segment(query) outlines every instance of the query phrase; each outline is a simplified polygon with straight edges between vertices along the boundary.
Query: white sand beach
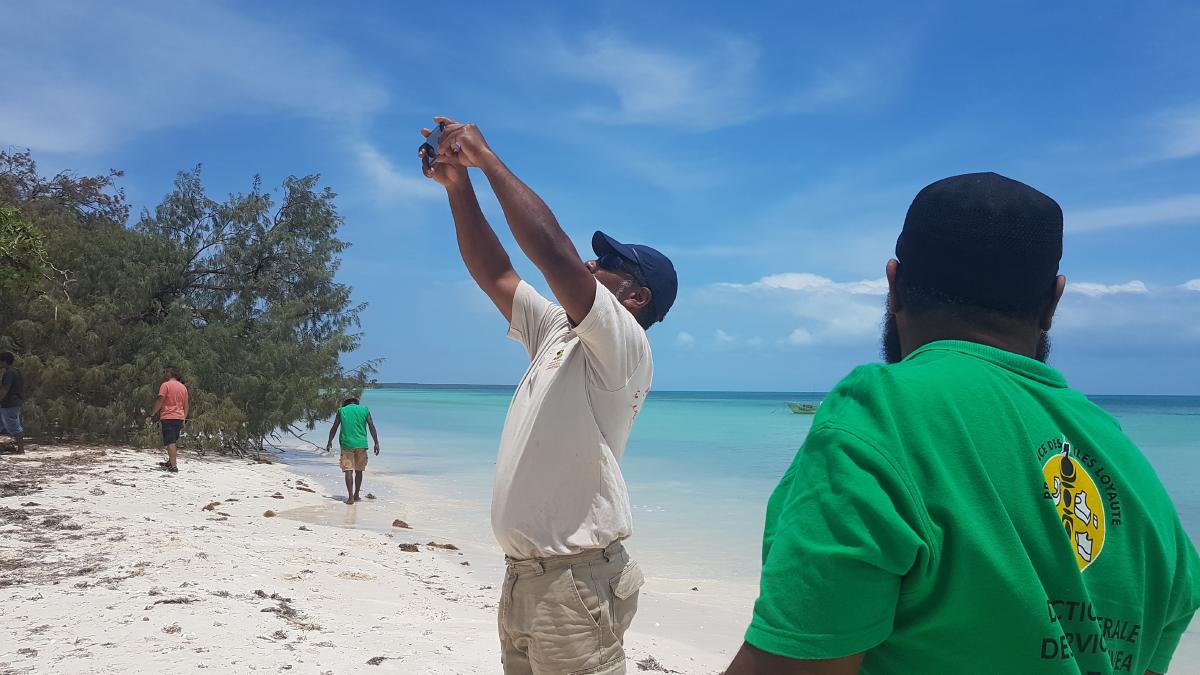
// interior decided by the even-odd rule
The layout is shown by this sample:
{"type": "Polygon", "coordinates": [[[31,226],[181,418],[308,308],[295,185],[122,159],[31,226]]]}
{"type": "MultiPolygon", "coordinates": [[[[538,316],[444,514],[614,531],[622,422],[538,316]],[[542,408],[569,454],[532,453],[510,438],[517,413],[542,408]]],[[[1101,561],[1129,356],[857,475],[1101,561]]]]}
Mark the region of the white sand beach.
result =
{"type": "MultiPolygon", "coordinates": [[[[423,529],[418,517],[429,508],[380,497],[352,507],[342,504],[333,459],[325,486],[281,464],[183,454],[179,475],[157,470],[158,452],[109,447],[40,447],[24,456],[0,456],[0,674],[145,672],[166,673],[270,671],[296,673],[497,673],[500,669],[494,620],[503,565],[491,541],[449,541],[442,532],[423,529]],[[399,517],[412,529],[390,526],[399,517]]],[[[652,570],[628,641],[629,672],[720,674],[739,644],[747,599],[654,578],[652,570]]],[[[1200,627],[1192,626],[1178,652],[1171,672],[1195,672],[1200,663],[1200,627]]]]}
{"type": "MultiPolygon", "coordinates": [[[[172,476],[156,468],[160,453],[119,447],[44,447],[0,461],[0,673],[235,672],[348,673],[352,672],[499,673],[495,618],[502,568],[490,542],[446,542],[411,521],[412,528],[383,531],[352,527],[358,518],[407,519],[405,509],[380,497],[349,507],[320,485],[278,463],[264,464],[242,459],[181,457],[181,472],[172,476]],[[454,545],[458,550],[430,547],[429,542],[454,545]]],[[[740,627],[708,626],[698,634],[697,610],[673,599],[677,589],[655,589],[652,582],[643,592],[642,609],[628,639],[629,672],[718,673],[740,643],[740,627]]],[[[340,478],[331,459],[331,478],[340,478]]]]}

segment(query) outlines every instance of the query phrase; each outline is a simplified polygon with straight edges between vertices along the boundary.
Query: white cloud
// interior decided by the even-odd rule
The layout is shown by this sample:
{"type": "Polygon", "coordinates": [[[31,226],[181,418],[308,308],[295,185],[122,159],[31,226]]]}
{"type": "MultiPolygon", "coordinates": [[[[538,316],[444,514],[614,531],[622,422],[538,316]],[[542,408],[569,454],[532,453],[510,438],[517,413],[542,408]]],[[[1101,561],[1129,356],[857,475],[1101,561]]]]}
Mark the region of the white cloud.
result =
{"type": "Polygon", "coordinates": [[[877,337],[887,289],[886,281],[882,279],[840,282],[815,274],[803,272],[768,275],[752,283],[716,283],[699,290],[695,302],[720,306],[722,311],[735,313],[754,330],[778,335],[790,330],[778,343],[790,346],[873,342],[877,337]],[[791,323],[786,330],[779,323],[791,323]],[[804,324],[796,327],[797,318],[804,324]],[[762,326],[764,321],[775,325],[762,326]]]}
{"type": "MultiPolygon", "coordinates": [[[[721,316],[723,321],[734,321],[743,331],[773,336],[773,344],[785,348],[866,347],[878,342],[887,288],[884,279],[838,281],[806,271],[768,275],[750,283],[717,283],[694,291],[688,302],[697,305],[701,315],[721,316]]],[[[1066,286],[1071,298],[1061,304],[1055,334],[1079,336],[1104,325],[1135,327],[1139,320],[1164,326],[1179,324],[1172,330],[1178,339],[1200,334],[1200,326],[1195,326],[1197,307],[1188,307],[1183,293],[1200,290],[1200,278],[1178,285],[1153,288],[1139,279],[1121,283],[1073,282],[1066,286]]],[[[745,341],[720,329],[715,340],[718,345],[744,345],[745,341]]]]}
{"type": "Polygon", "coordinates": [[[679,332],[675,341],[677,345],[687,347],[693,346],[697,339],[691,334],[687,332],[679,332]]]}
{"type": "Polygon", "coordinates": [[[1061,336],[1082,351],[1128,355],[1146,349],[1171,351],[1180,350],[1194,354],[1200,346],[1200,303],[1196,302],[1189,287],[1197,279],[1178,285],[1167,285],[1150,288],[1138,281],[1114,285],[1090,284],[1095,292],[1076,293],[1062,301],[1056,314],[1052,335],[1061,336]]]}
{"type": "Polygon", "coordinates": [[[1177,108],[1164,111],[1156,116],[1152,122],[1157,138],[1157,159],[1183,159],[1200,155],[1200,105],[1190,107],[1177,108]]]}
{"type": "MultiPolygon", "coordinates": [[[[885,283],[877,279],[837,281],[814,273],[796,272],[770,275],[746,283],[718,283],[689,290],[680,303],[687,329],[699,335],[711,330],[712,342],[695,346],[723,350],[745,350],[751,346],[745,335],[764,335],[769,339],[760,346],[778,350],[802,350],[806,353],[835,356],[849,352],[867,356],[876,350],[884,313],[885,283]],[[736,327],[736,333],[717,325],[736,327]]],[[[1200,348],[1200,304],[1193,299],[1200,290],[1200,277],[1180,284],[1151,285],[1138,279],[1119,283],[1080,282],[1068,284],[1069,294],[1059,306],[1052,333],[1066,354],[1072,350],[1119,354],[1128,353],[1128,343],[1149,349],[1161,348],[1173,353],[1200,348]]]]}
{"type": "Polygon", "coordinates": [[[717,329],[714,333],[714,340],[720,345],[730,345],[738,341],[736,338],[722,329],[717,329]]]}
{"type": "Polygon", "coordinates": [[[1066,287],[1066,292],[1095,297],[1118,294],[1146,294],[1150,291],[1144,282],[1138,280],[1134,280],[1123,284],[1106,284],[1090,282],[1069,282],[1066,287]]]}
{"type": "MultiPolygon", "coordinates": [[[[719,349],[729,349],[749,347],[750,348],[760,348],[767,345],[767,340],[759,336],[745,337],[738,334],[732,334],[719,328],[714,331],[712,343],[719,349]]],[[[692,343],[683,344],[678,341],[682,346],[691,347],[692,343]]]]}
{"type": "Polygon", "coordinates": [[[795,346],[809,346],[815,343],[816,339],[807,329],[801,328],[797,328],[791,332],[785,340],[786,343],[795,346]]]}
{"type": "Polygon", "coordinates": [[[566,77],[609,89],[616,98],[615,105],[590,104],[578,111],[581,116],[592,121],[623,124],[632,123],[680,124],[697,129],[706,130],[747,121],[753,113],[748,102],[753,88],[759,49],[747,41],[731,38],[720,40],[692,55],[648,45],[638,44],[615,35],[592,34],[571,44],[553,39],[546,63],[566,77]]]}
{"type": "Polygon", "coordinates": [[[733,289],[780,289],[812,293],[847,293],[855,295],[883,295],[887,293],[887,279],[868,280],[838,283],[828,278],[809,273],[784,273],[767,276],[751,284],[718,284],[733,289]]]}
{"type": "Polygon", "coordinates": [[[1073,212],[1068,211],[1065,218],[1066,231],[1078,233],[1166,224],[1200,224],[1200,194],[1190,194],[1120,206],[1109,207],[1073,212]]]}
{"type": "Polygon", "coordinates": [[[190,124],[219,115],[293,115],[352,125],[383,107],[387,95],[345,51],[314,35],[298,33],[294,26],[257,20],[218,3],[120,3],[108,5],[51,1],[25,4],[20,10],[6,11],[0,30],[0,89],[10,94],[0,98],[0,142],[51,152],[96,152],[151,131],[190,124]]]}
{"type": "Polygon", "coordinates": [[[405,172],[398,170],[391,160],[381,154],[370,143],[360,142],[353,146],[359,168],[369,181],[373,189],[372,193],[378,202],[394,202],[409,199],[436,199],[443,198],[443,191],[435,182],[422,176],[415,161],[411,171],[405,172]]]}
{"type": "Polygon", "coordinates": [[[588,121],[610,124],[646,124],[705,131],[742,124],[774,114],[806,112],[891,90],[901,79],[899,72],[907,67],[900,48],[873,47],[856,50],[838,49],[832,58],[814,52],[805,56],[812,73],[808,80],[766,90],[758,73],[761,50],[755,42],[731,35],[695,39],[685,48],[632,40],[615,33],[591,33],[575,40],[553,35],[536,51],[540,56],[537,64],[564,78],[601,88],[612,102],[585,104],[575,112],[588,121]],[[853,58],[844,56],[853,50],[853,58]]]}

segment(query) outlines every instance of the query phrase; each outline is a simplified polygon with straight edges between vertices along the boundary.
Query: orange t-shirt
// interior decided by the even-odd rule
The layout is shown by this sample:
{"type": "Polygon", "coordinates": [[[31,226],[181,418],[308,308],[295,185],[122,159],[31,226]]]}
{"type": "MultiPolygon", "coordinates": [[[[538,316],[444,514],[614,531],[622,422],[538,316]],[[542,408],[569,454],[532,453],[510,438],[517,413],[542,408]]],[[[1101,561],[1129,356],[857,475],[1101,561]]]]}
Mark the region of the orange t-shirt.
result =
{"type": "Polygon", "coordinates": [[[162,383],[159,390],[159,395],[165,399],[159,417],[164,420],[185,420],[189,393],[186,386],[177,380],[169,380],[162,383]]]}

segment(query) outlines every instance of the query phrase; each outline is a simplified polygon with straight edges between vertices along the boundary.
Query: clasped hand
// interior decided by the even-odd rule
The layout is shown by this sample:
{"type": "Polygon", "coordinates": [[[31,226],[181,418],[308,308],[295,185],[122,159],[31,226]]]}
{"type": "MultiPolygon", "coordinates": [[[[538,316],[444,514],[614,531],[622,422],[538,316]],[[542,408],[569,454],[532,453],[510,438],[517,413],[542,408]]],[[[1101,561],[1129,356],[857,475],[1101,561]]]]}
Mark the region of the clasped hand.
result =
{"type": "MultiPolygon", "coordinates": [[[[433,117],[435,123],[445,124],[438,141],[437,157],[433,163],[427,167],[423,164],[423,173],[446,187],[466,178],[466,168],[471,167],[485,168],[497,159],[477,126],[472,123],[459,123],[444,117],[433,117]]],[[[421,128],[421,134],[427,138],[433,133],[429,128],[421,128]]],[[[417,155],[423,159],[426,152],[422,148],[417,155]]]]}

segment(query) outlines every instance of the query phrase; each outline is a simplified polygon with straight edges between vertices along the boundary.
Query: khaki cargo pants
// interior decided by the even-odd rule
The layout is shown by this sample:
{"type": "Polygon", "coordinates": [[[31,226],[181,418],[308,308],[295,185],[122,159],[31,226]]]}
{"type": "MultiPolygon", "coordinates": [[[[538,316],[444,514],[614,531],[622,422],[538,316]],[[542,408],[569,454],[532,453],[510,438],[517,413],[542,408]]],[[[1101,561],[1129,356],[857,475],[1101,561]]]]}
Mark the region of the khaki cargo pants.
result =
{"type": "Polygon", "coordinates": [[[631,560],[620,541],[602,550],[593,550],[574,555],[524,560],[507,559],[507,570],[499,607],[499,629],[503,670],[506,675],[609,675],[627,673],[622,641],[637,609],[638,594],[644,580],[639,565],[631,560]]]}

